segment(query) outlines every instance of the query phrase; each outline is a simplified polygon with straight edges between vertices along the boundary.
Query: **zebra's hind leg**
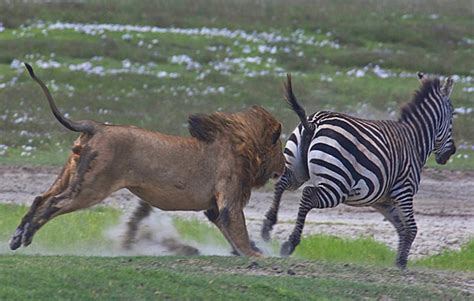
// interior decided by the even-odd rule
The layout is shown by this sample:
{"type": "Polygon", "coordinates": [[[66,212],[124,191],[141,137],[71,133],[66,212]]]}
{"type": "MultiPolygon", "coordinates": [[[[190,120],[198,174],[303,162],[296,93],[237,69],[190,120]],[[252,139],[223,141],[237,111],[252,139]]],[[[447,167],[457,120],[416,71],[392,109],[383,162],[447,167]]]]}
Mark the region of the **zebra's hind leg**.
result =
{"type": "Polygon", "coordinates": [[[295,189],[301,185],[291,185],[295,182],[293,174],[289,169],[285,168],[285,171],[278,181],[275,185],[274,197],[272,204],[270,208],[265,215],[265,219],[261,231],[261,235],[264,241],[270,241],[270,232],[272,231],[273,227],[277,222],[277,217],[282,196],[283,192],[288,189],[292,186],[297,186],[292,189],[295,189]]]}
{"type": "Polygon", "coordinates": [[[390,203],[379,203],[372,206],[374,208],[384,215],[384,216],[396,229],[399,239],[396,262],[397,266],[403,269],[406,268],[408,255],[417,232],[417,227],[413,215],[412,201],[408,204],[400,207],[400,204],[390,203]]]}
{"type": "Polygon", "coordinates": [[[298,213],[296,224],[294,229],[288,240],[282,245],[280,252],[280,256],[287,256],[291,255],[296,247],[300,242],[302,233],[304,226],[306,217],[310,210],[317,207],[318,209],[336,207],[340,202],[342,197],[335,199],[331,199],[328,197],[333,195],[334,190],[326,185],[321,184],[316,187],[309,186],[304,188],[302,197],[298,213]]]}

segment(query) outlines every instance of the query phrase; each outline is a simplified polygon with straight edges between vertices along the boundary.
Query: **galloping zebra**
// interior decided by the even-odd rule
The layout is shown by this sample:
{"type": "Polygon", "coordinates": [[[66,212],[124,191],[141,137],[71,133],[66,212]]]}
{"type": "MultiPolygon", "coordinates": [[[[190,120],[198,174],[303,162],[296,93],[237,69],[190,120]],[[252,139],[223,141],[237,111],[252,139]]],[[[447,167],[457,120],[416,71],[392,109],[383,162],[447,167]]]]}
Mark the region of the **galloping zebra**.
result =
{"type": "Polygon", "coordinates": [[[397,266],[405,269],[409,252],[417,232],[413,209],[413,198],[418,189],[422,169],[429,155],[434,151],[437,163],[444,165],[456,150],[452,135],[453,108],[450,97],[453,87],[453,81],[450,77],[441,83],[439,79],[430,79],[421,73],[417,73],[422,86],[415,94],[412,101],[403,107],[398,121],[360,119],[340,113],[321,111],[307,117],[305,112],[293,94],[290,75],[287,76],[286,91],[286,100],[302,121],[290,136],[285,148],[286,167],[283,175],[276,184],[273,204],[267,213],[262,230],[262,237],[267,241],[270,237],[270,232],[277,219],[277,214],[282,194],[285,190],[294,190],[305,183],[309,184],[303,191],[295,227],[288,240],[281,246],[281,255],[286,256],[290,255],[299,243],[307,214],[312,208],[333,208],[341,203],[353,206],[371,206],[380,212],[396,228],[399,238],[399,243],[396,261],[397,266]]]}

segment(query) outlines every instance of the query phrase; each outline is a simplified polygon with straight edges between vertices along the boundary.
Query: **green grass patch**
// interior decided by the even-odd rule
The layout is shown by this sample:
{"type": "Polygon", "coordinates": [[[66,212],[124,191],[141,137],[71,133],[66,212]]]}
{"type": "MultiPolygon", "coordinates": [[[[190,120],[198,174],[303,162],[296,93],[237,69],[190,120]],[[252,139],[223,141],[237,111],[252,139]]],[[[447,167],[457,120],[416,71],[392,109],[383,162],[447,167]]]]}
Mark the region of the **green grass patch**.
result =
{"type": "Polygon", "coordinates": [[[474,239],[473,239],[461,247],[459,251],[446,250],[440,254],[423,258],[415,261],[414,266],[426,267],[440,269],[445,269],[463,271],[474,271],[474,239]]]}
{"type": "Polygon", "coordinates": [[[431,155],[428,159],[426,166],[432,168],[438,169],[461,170],[474,170],[474,151],[466,149],[458,149],[455,154],[451,157],[445,165],[440,165],[436,163],[434,155],[431,155]]]}
{"type": "Polygon", "coordinates": [[[437,272],[417,271],[410,271],[410,281],[406,281],[406,276],[397,269],[389,269],[372,266],[348,265],[319,262],[309,262],[293,259],[255,259],[232,257],[119,257],[111,258],[60,256],[18,256],[0,256],[0,283],[0,299],[9,300],[33,299],[38,300],[66,300],[77,299],[86,300],[99,299],[142,300],[154,299],[165,300],[322,300],[412,299],[441,300],[451,299],[468,300],[471,295],[460,290],[460,284],[437,272]]]}
{"type": "MultiPolygon", "coordinates": [[[[106,207],[96,207],[55,218],[47,224],[37,233],[31,246],[17,250],[17,254],[33,254],[37,253],[48,254],[58,252],[72,254],[95,254],[100,253],[111,254],[117,242],[106,236],[106,231],[117,225],[123,213],[119,210],[106,207]]],[[[297,258],[329,262],[352,263],[390,267],[394,265],[396,253],[386,245],[371,238],[362,238],[350,239],[327,235],[312,235],[303,238],[294,255],[297,258]]],[[[464,271],[474,271],[474,238],[458,251],[449,251],[415,260],[409,260],[409,266],[464,271]]],[[[214,225],[199,220],[173,217],[173,225],[183,240],[204,245],[229,246],[222,234],[214,225]]],[[[8,204],[0,204],[0,241],[6,243],[14,232],[22,217],[27,211],[27,207],[8,204]]],[[[274,254],[278,253],[281,242],[273,241],[269,247],[274,254]]],[[[4,253],[10,253],[6,244],[0,246],[0,251],[4,253]]]]}
{"type": "Polygon", "coordinates": [[[36,150],[32,152],[25,153],[24,149],[18,148],[9,148],[2,157],[0,155],[0,164],[7,165],[20,165],[20,164],[52,166],[60,166],[64,165],[71,150],[59,147],[57,148],[52,148],[49,150],[36,150]]]}
{"type": "MultiPolygon", "coordinates": [[[[199,256],[183,257],[168,256],[148,257],[35,256],[31,254],[67,253],[72,254],[110,254],[115,242],[103,236],[105,230],[117,224],[121,212],[110,208],[99,207],[66,215],[53,220],[40,230],[31,246],[13,253],[2,244],[3,253],[9,255],[0,255],[0,283],[0,299],[30,299],[45,300],[53,297],[57,300],[70,299],[120,299],[239,300],[245,299],[340,300],[359,298],[366,299],[392,298],[399,299],[461,300],[470,298],[469,294],[459,288],[472,274],[456,274],[440,271],[445,270],[472,272],[473,268],[473,240],[459,252],[448,252],[409,263],[411,280],[407,283],[405,273],[393,267],[394,253],[384,245],[367,238],[351,240],[319,235],[305,238],[292,258],[269,258],[256,260],[251,258],[199,256]],[[452,283],[449,277],[456,277],[452,283]]],[[[202,221],[176,218],[172,221],[183,239],[201,243],[227,244],[218,230],[202,221]]],[[[0,241],[6,242],[27,208],[15,205],[0,205],[0,241]]]]}
{"type": "MultiPolygon", "coordinates": [[[[118,223],[121,212],[115,209],[104,207],[96,207],[94,208],[80,211],[55,218],[46,224],[35,236],[32,244],[27,248],[21,248],[16,253],[20,254],[49,253],[62,252],[79,254],[96,251],[106,251],[112,249],[111,240],[104,236],[105,231],[118,223]]],[[[2,204],[0,207],[0,241],[7,242],[19,224],[23,215],[27,213],[28,208],[24,206],[2,204]]],[[[2,244],[3,251],[8,253],[7,246],[2,244]]]]}
{"type": "Polygon", "coordinates": [[[216,226],[197,220],[191,219],[192,220],[181,218],[173,218],[173,224],[180,235],[183,239],[200,243],[207,244],[215,244],[223,246],[228,246],[228,243],[216,226]]]}
{"type": "MultiPolygon", "coordinates": [[[[303,238],[300,244],[296,249],[294,255],[299,258],[332,262],[351,263],[356,263],[381,266],[393,266],[395,261],[396,251],[392,250],[386,245],[371,238],[362,238],[350,239],[327,235],[312,235],[303,238]]],[[[474,238],[461,247],[460,251],[455,251],[447,250],[440,254],[428,256],[417,260],[409,260],[408,267],[426,267],[430,268],[463,271],[474,271],[474,238]]]]}
{"type": "MultiPolygon", "coordinates": [[[[111,254],[116,243],[105,235],[106,231],[112,227],[118,225],[120,217],[123,213],[119,210],[106,207],[95,207],[95,208],[79,211],[56,218],[47,224],[37,233],[31,246],[17,251],[18,254],[52,253],[57,252],[73,254],[95,254],[103,252],[111,254]]],[[[396,253],[386,245],[371,238],[362,238],[350,239],[327,235],[311,235],[303,238],[300,244],[296,249],[294,256],[302,259],[343,263],[355,263],[390,267],[394,265],[396,253]]],[[[474,238],[458,251],[449,251],[415,260],[409,260],[409,266],[465,271],[474,271],[474,238]]],[[[205,245],[229,246],[227,242],[220,231],[213,225],[196,219],[188,219],[173,217],[173,225],[183,240],[205,245]]],[[[0,241],[7,242],[15,230],[28,208],[22,206],[7,204],[0,204],[0,241]]],[[[281,242],[273,241],[269,247],[274,254],[278,253],[281,242]]],[[[0,247],[0,251],[9,253],[6,243],[0,247]]]]}
{"type": "Polygon", "coordinates": [[[295,256],[307,259],[340,262],[352,262],[376,265],[383,265],[388,266],[393,265],[395,258],[395,252],[391,250],[384,244],[369,238],[346,239],[333,236],[323,235],[306,236],[295,250],[295,256]]]}

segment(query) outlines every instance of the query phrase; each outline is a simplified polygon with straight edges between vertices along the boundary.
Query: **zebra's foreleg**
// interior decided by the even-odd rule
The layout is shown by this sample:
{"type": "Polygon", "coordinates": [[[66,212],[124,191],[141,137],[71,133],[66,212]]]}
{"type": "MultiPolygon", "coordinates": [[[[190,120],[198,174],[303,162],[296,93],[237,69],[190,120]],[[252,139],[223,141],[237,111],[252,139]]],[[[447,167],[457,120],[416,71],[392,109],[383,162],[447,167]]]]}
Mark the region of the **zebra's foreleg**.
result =
{"type": "Polygon", "coordinates": [[[302,198],[299,209],[296,224],[294,229],[288,240],[282,246],[280,252],[281,256],[287,256],[291,255],[296,247],[300,242],[302,233],[304,226],[306,217],[310,210],[314,208],[320,208],[318,209],[333,207],[337,206],[340,202],[340,199],[331,199],[328,197],[333,195],[332,193],[326,190],[326,186],[320,184],[316,187],[310,186],[304,188],[302,198]]]}
{"type": "Polygon", "coordinates": [[[285,168],[285,171],[278,181],[275,185],[274,197],[272,204],[270,208],[265,215],[265,219],[261,231],[261,235],[264,241],[270,241],[270,233],[277,221],[277,217],[282,196],[283,192],[292,186],[292,182],[295,182],[294,177],[290,169],[285,168]]]}
{"type": "Polygon", "coordinates": [[[414,217],[412,198],[406,199],[402,202],[398,203],[397,206],[399,209],[401,222],[403,223],[405,232],[404,235],[400,236],[400,241],[398,250],[397,254],[396,265],[402,269],[406,268],[408,256],[413,242],[416,236],[417,232],[417,226],[414,217]]]}
{"type": "Polygon", "coordinates": [[[398,265],[399,257],[401,251],[404,247],[405,237],[406,232],[405,227],[400,218],[400,213],[398,209],[394,203],[377,203],[373,205],[373,208],[380,212],[395,228],[397,232],[399,240],[398,247],[396,264],[398,265]]]}
{"type": "Polygon", "coordinates": [[[396,228],[399,240],[397,254],[396,265],[402,269],[406,268],[408,255],[417,232],[417,228],[413,214],[413,209],[411,200],[406,200],[402,203],[397,202],[391,203],[385,203],[375,204],[373,207],[385,216],[384,217],[396,228]]]}

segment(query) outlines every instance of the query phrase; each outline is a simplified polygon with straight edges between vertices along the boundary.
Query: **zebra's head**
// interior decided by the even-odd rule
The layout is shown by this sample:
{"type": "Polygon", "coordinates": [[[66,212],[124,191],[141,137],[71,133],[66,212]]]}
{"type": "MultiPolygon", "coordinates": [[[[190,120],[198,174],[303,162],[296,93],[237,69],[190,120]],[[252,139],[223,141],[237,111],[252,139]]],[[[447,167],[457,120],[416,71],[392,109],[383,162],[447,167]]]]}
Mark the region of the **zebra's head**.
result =
{"type": "MultiPolygon", "coordinates": [[[[454,109],[450,97],[454,84],[453,78],[449,77],[444,80],[437,92],[439,93],[439,109],[441,113],[439,123],[435,133],[435,140],[433,152],[434,152],[436,161],[439,164],[446,164],[449,159],[456,151],[455,143],[453,139],[452,132],[454,109]]],[[[424,75],[419,73],[420,81],[422,81],[425,77],[424,75]]]]}

